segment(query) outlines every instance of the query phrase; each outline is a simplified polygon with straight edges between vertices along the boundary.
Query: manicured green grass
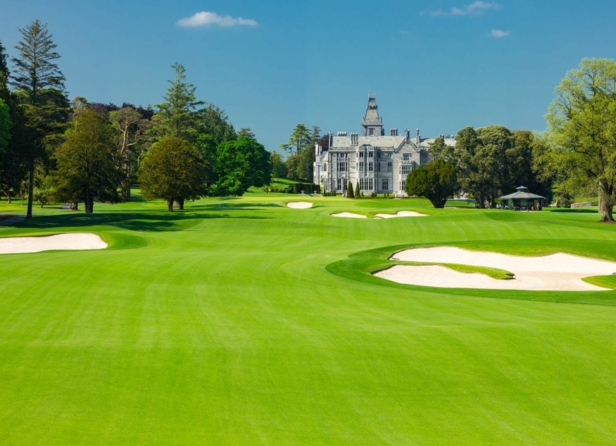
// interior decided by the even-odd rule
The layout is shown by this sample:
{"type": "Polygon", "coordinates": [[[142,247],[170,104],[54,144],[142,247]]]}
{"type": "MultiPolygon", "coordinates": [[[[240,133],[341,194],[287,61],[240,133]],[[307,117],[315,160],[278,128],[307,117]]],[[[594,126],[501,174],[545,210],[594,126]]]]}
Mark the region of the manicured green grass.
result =
{"type": "Polygon", "coordinates": [[[467,209],[434,210],[426,200],[315,198],[313,209],[299,210],[286,208],[290,195],[269,196],[255,193],[240,199],[210,199],[187,203],[185,212],[166,213],[164,203],[138,200],[114,206],[96,204],[94,216],[57,209],[34,210],[37,218],[14,227],[0,227],[0,236],[72,232],[95,232],[111,244],[107,251],[57,252],[0,256],[0,444],[10,445],[127,444],[277,444],[469,444],[613,444],[616,433],[616,342],[616,291],[574,293],[479,290],[446,290],[398,285],[369,275],[395,251],[406,247],[446,245],[536,256],[560,251],[616,261],[616,226],[599,224],[594,213],[539,212],[529,213],[467,209]],[[377,220],[335,219],[330,214],[343,211],[370,214],[413,209],[430,217],[377,220]]]}

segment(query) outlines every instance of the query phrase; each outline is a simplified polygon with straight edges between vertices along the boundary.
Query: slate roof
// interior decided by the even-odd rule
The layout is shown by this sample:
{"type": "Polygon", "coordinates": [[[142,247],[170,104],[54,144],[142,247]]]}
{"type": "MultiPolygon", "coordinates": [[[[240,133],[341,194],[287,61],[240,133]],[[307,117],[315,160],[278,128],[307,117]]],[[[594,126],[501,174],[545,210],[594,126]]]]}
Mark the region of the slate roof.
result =
{"type": "MultiPolygon", "coordinates": [[[[390,148],[397,149],[404,143],[406,139],[404,135],[397,136],[358,136],[358,145],[361,146],[365,144],[374,146],[380,148],[390,148]]],[[[351,136],[333,136],[331,150],[340,149],[346,149],[351,147],[351,136]]]]}

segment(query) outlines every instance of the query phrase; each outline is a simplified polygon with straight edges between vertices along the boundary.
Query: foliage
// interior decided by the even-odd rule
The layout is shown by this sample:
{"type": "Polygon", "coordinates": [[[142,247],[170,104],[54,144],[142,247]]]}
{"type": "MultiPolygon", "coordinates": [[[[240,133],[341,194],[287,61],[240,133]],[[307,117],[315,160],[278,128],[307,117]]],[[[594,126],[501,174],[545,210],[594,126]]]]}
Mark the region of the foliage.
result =
{"type": "Polygon", "coordinates": [[[114,149],[114,135],[108,120],[103,116],[86,107],[76,112],[72,127],[67,133],[65,143],[56,150],[57,171],[53,173],[53,181],[56,191],[57,199],[69,202],[76,202],[83,199],[86,213],[93,213],[94,199],[97,198],[102,201],[117,202],[119,198],[117,190],[121,179],[121,173],[118,169],[116,159],[117,153],[114,149]]]}
{"type": "Polygon", "coordinates": [[[410,196],[419,196],[428,198],[435,208],[443,208],[449,196],[453,195],[457,181],[456,176],[456,169],[452,162],[439,159],[424,166],[419,167],[410,172],[406,179],[405,188],[406,193],[410,196]]]}
{"type": "Polygon", "coordinates": [[[534,152],[541,149],[541,139],[537,141],[535,135],[528,131],[518,131],[512,132],[502,126],[490,126],[477,129],[467,127],[459,131],[456,137],[456,148],[451,150],[436,142],[431,149],[437,158],[446,160],[450,158],[456,167],[458,180],[456,188],[476,198],[478,207],[494,207],[499,196],[510,193],[518,186],[523,185],[529,188],[532,192],[550,197],[551,180],[536,174],[534,152]]]}
{"type": "Polygon", "coordinates": [[[10,140],[12,124],[9,107],[4,100],[0,97],[0,159],[1,159],[8,146],[10,140]]]}
{"type": "Polygon", "coordinates": [[[346,198],[350,198],[351,199],[355,198],[354,193],[353,186],[350,180],[347,185],[347,189],[346,198]]]}
{"type": "Polygon", "coordinates": [[[555,91],[556,96],[550,106],[547,116],[550,134],[550,143],[549,150],[544,151],[542,162],[543,170],[554,170],[556,176],[574,183],[596,183],[599,189],[599,204],[602,221],[614,221],[613,208],[616,203],[616,63],[609,59],[583,59],[578,69],[569,71],[555,91]]]}
{"type": "Polygon", "coordinates": [[[280,154],[276,152],[271,152],[270,158],[272,165],[272,177],[283,178],[287,176],[287,167],[280,154]]]}
{"type": "Polygon", "coordinates": [[[299,154],[303,150],[308,147],[309,147],[312,139],[312,135],[310,131],[306,125],[302,123],[296,125],[291,134],[288,141],[279,145],[280,148],[285,150],[290,153],[299,154]]]}
{"type": "Polygon", "coordinates": [[[118,167],[122,173],[121,190],[121,195],[124,200],[130,198],[130,190],[133,176],[138,164],[143,147],[147,140],[147,133],[150,127],[150,121],[146,120],[134,107],[125,107],[109,114],[109,118],[116,132],[116,140],[118,167]]]}
{"type": "Polygon", "coordinates": [[[139,182],[143,196],[147,198],[161,198],[167,202],[167,208],[170,213],[173,209],[173,202],[177,201],[197,198],[204,194],[204,185],[206,178],[206,165],[198,150],[188,142],[179,138],[171,136],[167,136],[154,144],[144,159],[139,174],[139,182]]]}
{"type": "Polygon", "coordinates": [[[356,184],[354,192],[354,197],[357,198],[361,198],[361,193],[359,184],[359,180],[356,184]]]}
{"type": "Polygon", "coordinates": [[[7,57],[5,49],[0,39],[0,90],[3,90],[7,88],[10,73],[7,62],[7,57]]]}
{"type": "Polygon", "coordinates": [[[195,93],[196,87],[192,84],[186,82],[185,67],[178,63],[171,65],[175,72],[174,79],[168,81],[170,85],[167,89],[164,98],[164,102],[157,105],[157,111],[152,120],[152,132],[155,138],[159,139],[165,136],[171,136],[183,139],[187,141],[194,142],[198,129],[198,125],[199,121],[197,111],[198,106],[203,105],[204,102],[197,100],[195,93]]]}
{"type": "Polygon", "coordinates": [[[197,126],[199,133],[210,135],[214,145],[215,146],[227,141],[232,141],[237,139],[237,135],[234,128],[224,110],[213,104],[207,104],[206,106],[196,112],[197,126]]]}
{"type": "Polygon", "coordinates": [[[448,161],[454,158],[454,152],[455,148],[450,146],[445,143],[444,137],[440,136],[435,139],[433,143],[430,145],[429,150],[430,155],[433,160],[438,159],[442,159],[448,161]]]}
{"type": "Polygon", "coordinates": [[[256,140],[256,138],[254,132],[249,128],[242,128],[237,132],[237,137],[238,139],[244,137],[248,139],[256,140]]]}
{"type": "Polygon", "coordinates": [[[55,61],[61,57],[55,50],[57,46],[52,40],[52,36],[45,25],[36,20],[24,29],[19,29],[22,37],[17,46],[18,56],[12,59],[16,69],[11,77],[11,83],[25,108],[25,114],[27,118],[30,136],[22,140],[21,153],[29,171],[28,188],[28,199],[27,218],[32,217],[32,209],[35,167],[38,162],[45,162],[53,150],[60,142],[60,138],[65,129],[65,124],[68,118],[69,105],[64,90],[64,77],[55,61]]]}
{"type": "Polygon", "coordinates": [[[217,147],[215,170],[216,181],[211,188],[211,195],[218,196],[241,196],[252,186],[261,187],[269,184],[271,180],[272,165],[270,159],[270,153],[265,150],[264,146],[254,140],[243,137],[237,140],[224,142],[217,147]]]}
{"type": "Polygon", "coordinates": [[[279,147],[287,151],[291,155],[287,158],[286,165],[287,172],[286,177],[295,180],[300,180],[313,181],[313,171],[315,159],[315,145],[324,139],[320,135],[320,128],[314,125],[311,130],[304,124],[301,123],[296,125],[291,134],[288,142],[279,145],[279,147]]]}

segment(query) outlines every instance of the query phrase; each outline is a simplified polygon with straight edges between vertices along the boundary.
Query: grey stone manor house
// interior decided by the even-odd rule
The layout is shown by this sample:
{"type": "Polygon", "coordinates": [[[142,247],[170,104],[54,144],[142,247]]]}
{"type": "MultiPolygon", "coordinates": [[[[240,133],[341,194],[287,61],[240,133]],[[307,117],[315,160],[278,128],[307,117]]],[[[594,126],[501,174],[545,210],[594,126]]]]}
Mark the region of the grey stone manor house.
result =
{"type": "MultiPolygon", "coordinates": [[[[398,129],[392,128],[386,136],[382,120],[379,114],[375,96],[370,95],[362,124],[362,134],[339,132],[335,135],[329,134],[329,150],[317,145],[315,149],[316,160],[314,164],[314,183],[322,186],[324,192],[332,192],[345,193],[350,180],[354,187],[359,182],[360,189],[364,194],[379,193],[388,193],[406,197],[404,187],[407,175],[414,169],[429,162],[428,149],[435,139],[421,138],[418,128],[415,138],[411,138],[408,128],[402,135],[398,135],[398,129]]],[[[455,138],[445,138],[446,145],[455,146],[455,138]]]]}

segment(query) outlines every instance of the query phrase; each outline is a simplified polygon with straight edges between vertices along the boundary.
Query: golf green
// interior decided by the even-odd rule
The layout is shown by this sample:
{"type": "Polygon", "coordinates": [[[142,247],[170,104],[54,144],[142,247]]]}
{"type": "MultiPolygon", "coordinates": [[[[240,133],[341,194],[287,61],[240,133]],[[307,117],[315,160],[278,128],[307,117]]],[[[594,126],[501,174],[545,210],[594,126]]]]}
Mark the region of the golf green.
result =
{"type": "MultiPolygon", "coordinates": [[[[448,245],[526,255],[565,252],[616,261],[616,226],[597,223],[598,215],[592,211],[519,213],[499,210],[433,209],[426,200],[311,198],[280,194],[251,193],[236,199],[205,199],[187,204],[184,212],[166,213],[164,203],[134,200],[121,205],[96,204],[93,216],[52,208],[35,211],[35,219],[12,226],[0,226],[0,237],[78,232],[98,233],[109,245],[108,249],[95,251],[65,251],[0,255],[0,441],[3,445],[188,444],[334,444],[338,445],[407,444],[615,444],[616,426],[616,292],[543,292],[424,288],[395,284],[369,275],[373,268],[387,261],[388,255],[404,247],[448,245]],[[418,210],[428,218],[356,219],[331,218],[331,213],[350,212],[368,215],[418,210]],[[289,209],[288,201],[314,201],[312,209],[289,209]]],[[[0,212],[22,211],[20,206],[1,203],[0,212]]],[[[616,288],[612,276],[595,281],[616,288]]]]}

